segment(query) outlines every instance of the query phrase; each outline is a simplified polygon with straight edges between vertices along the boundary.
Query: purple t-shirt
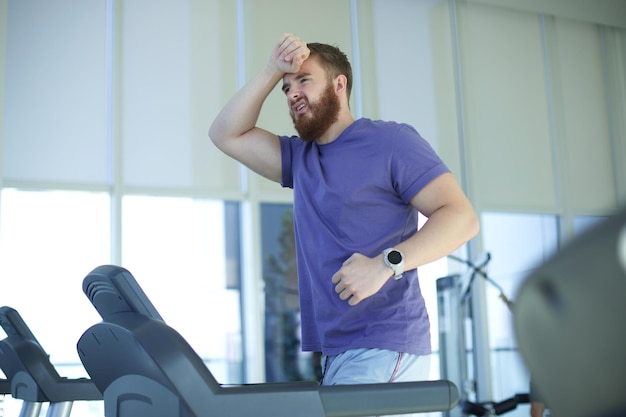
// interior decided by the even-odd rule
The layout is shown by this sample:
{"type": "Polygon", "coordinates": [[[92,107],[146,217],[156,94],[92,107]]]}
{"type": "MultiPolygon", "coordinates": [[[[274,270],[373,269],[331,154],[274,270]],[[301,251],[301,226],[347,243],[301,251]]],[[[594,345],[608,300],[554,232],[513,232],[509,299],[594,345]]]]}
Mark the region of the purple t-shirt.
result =
{"type": "Polygon", "coordinates": [[[430,353],[430,324],[415,270],[407,271],[400,280],[389,279],[379,292],[352,307],[335,293],[331,278],[346,259],[356,252],[372,257],[408,238],[416,232],[418,212],[408,203],[423,187],[448,169],[426,141],[410,125],[359,118],[334,141],[328,144],[306,143],[297,137],[280,137],[282,157],[282,185],[294,190],[294,218],[302,327],[302,349],[306,351],[320,351],[330,356],[355,348],[379,348],[421,355],[430,353]]]}

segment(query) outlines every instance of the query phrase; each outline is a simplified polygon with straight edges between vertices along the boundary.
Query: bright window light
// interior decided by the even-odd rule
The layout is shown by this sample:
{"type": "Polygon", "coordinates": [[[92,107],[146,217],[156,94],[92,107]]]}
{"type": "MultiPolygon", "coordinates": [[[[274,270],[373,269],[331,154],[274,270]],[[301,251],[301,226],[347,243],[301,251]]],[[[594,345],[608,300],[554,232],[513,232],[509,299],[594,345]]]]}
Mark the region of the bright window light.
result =
{"type": "Polygon", "coordinates": [[[238,289],[230,289],[225,249],[225,233],[229,226],[225,220],[225,205],[224,201],[183,198],[136,196],[125,196],[122,203],[122,265],[131,272],[168,325],[176,329],[208,364],[218,381],[229,384],[241,367],[241,332],[240,295],[238,289]]]}
{"type": "Polygon", "coordinates": [[[0,199],[0,275],[3,285],[0,294],[0,305],[12,307],[18,311],[43,347],[49,354],[53,363],[80,364],[75,343],[87,328],[101,319],[82,291],[82,280],[95,266],[110,263],[110,200],[108,194],[72,191],[52,191],[38,192],[3,188],[0,199]]]}

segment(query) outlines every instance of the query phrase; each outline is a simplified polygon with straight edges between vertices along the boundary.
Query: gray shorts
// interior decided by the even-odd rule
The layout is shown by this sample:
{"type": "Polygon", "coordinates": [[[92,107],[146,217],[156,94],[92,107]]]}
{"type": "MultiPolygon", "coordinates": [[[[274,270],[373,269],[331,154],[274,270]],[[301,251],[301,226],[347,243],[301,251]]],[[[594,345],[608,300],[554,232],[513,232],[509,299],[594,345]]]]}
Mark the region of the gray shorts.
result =
{"type": "Polygon", "coordinates": [[[352,349],[337,355],[322,357],[322,366],[323,372],[322,385],[341,385],[371,383],[381,383],[428,380],[430,368],[430,355],[416,355],[380,349],[352,349]]]}

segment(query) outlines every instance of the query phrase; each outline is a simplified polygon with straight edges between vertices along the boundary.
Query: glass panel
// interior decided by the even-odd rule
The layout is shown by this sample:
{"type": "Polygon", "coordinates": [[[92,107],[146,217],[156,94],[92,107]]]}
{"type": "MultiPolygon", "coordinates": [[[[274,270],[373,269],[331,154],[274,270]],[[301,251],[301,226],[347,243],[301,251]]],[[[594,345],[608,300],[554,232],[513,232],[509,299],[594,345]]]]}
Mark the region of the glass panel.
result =
{"type": "MultiPolygon", "coordinates": [[[[100,317],[82,292],[82,280],[95,266],[110,263],[110,199],[109,194],[71,191],[57,191],[35,192],[4,188],[0,197],[0,274],[2,285],[0,292],[0,305],[13,307],[17,310],[50,357],[60,375],[69,378],[88,377],[76,353],[76,343],[84,331],[93,324],[100,321],[100,317]]],[[[103,416],[102,402],[81,402],[74,403],[73,412],[82,415],[103,416]]],[[[0,415],[19,415],[22,402],[6,396],[0,404],[0,415]]],[[[0,337],[6,336],[0,330],[0,337]]]]}
{"type": "MultiPolygon", "coordinates": [[[[82,291],[82,280],[95,266],[110,263],[110,214],[110,200],[108,194],[71,191],[30,192],[13,189],[3,189],[0,199],[0,276],[2,280],[2,288],[0,292],[0,305],[12,307],[18,311],[55,364],[81,364],[76,351],[76,342],[87,328],[101,319],[82,291]]],[[[76,370],[76,374],[63,376],[87,376],[80,365],[76,370]]]]}
{"type": "MultiPolygon", "coordinates": [[[[437,301],[437,279],[448,275],[448,263],[446,258],[442,258],[418,268],[418,274],[420,282],[420,287],[424,298],[430,321],[431,329],[431,344],[433,353],[431,359],[429,380],[440,379],[440,371],[439,318],[437,301]]],[[[420,212],[418,222],[419,229],[427,219],[420,212]]]]}
{"type": "MultiPolygon", "coordinates": [[[[491,254],[491,260],[488,266],[488,276],[494,282],[486,284],[487,302],[491,355],[493,390],[494,401],[498,402],[509,398],[518,393],[528,393],[529,376],[518,352],[513,329],[511,311],[500,297],[501,291],[512,301],[519,287],[530,271],[551,256],[557,248],[558,236],[558,224],[556,216],[537,214],[521,214],[483,213],[482,218],[482,229],[484,249],[491,254]]],[[[528,411],[523,407],[519,407],[509,415],[527,415],[528,411]]]]}
{"type": "Polygon", "coordinates": [[[594,226],[608,217],[603,216],[575,216],[574,219],[574,232],[575,236],[576,236],[584,232],[588,229],[594,226]]]}
{"type": "Polygon", "coordinates": [[[293,229],[293,213],[291,204],[262,204],[261,209],[261,228],[263,271],[263,277],[265,284],[265,365],[267,382],[279,382],[318,379],[322,376],[319,367],[319,355],[301,351],[301,342],[296,259],[293,229]]]}
{"type": "Polygon", "coordinates": [[[123,200],[123,245],[122,252],[123,264],[135,277],[166,322],[180,333],[205,361],[218,381],[229,384],[242,382],[242,344],[241,335],[240,292],[236,284],[240,279],[228,276],[239,271],[228,262],[226,246],[226,237],[237,231],[238,216],[232,216],[233,206],[220,201],[185,198],[126,196],[123,200]]]}

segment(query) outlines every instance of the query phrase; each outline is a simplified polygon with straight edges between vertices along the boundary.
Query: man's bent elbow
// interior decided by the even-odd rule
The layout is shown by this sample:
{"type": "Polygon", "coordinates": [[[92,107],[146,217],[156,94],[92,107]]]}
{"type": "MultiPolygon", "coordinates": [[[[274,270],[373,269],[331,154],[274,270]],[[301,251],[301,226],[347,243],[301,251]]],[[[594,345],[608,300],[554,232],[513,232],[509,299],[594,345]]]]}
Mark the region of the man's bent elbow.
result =
{"type": "Polygon", "coordinates": [[[467,235],[467,241],[468,241],[477,236],[480,231],[480,224],[478,216],[474,209],[470,208],[466,215],[466,224],[465,228],[467,235]]]}
{"type": "Polygon", "coordinates": [[[229,141],[228,135],[216,126],[215,122],[209,129],[208,134],[209,138],[216,147],[223,152],[228,154],[227,150],[227,146],[229,141]]]}
{"type": "Polygon", "coordinates": [[[221,141],[221,136],[219,130],[215,125],[215,123],[213,123],[210,127],[208,131],[208,135],[212,142],[217,146],[221,141]]]}

